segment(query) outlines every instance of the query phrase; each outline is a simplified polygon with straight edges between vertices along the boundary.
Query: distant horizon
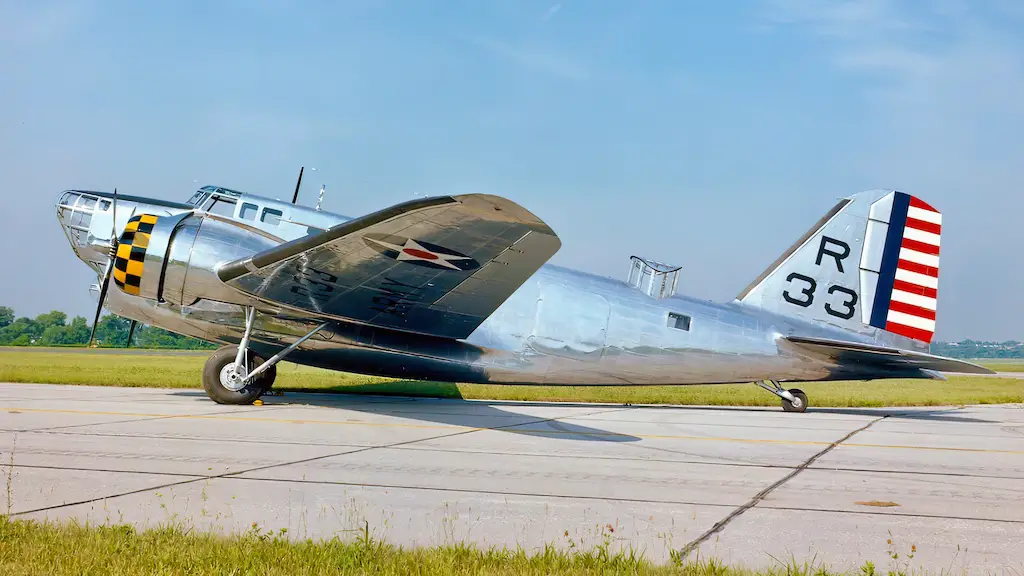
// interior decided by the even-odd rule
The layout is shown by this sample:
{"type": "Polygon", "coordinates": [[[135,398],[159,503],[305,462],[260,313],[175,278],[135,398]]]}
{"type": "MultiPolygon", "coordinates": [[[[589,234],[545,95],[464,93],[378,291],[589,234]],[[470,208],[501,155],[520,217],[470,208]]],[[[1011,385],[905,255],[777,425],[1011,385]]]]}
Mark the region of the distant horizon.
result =
{"type": "MultiPolygon", "coordinates": [[[[0,304],[0,312],[5,308],[12,310],[14,320],[25,318],[34,320],[41,316],[45,316],[57,312],[64,314],[66,318],[66,323],[69,324],[77,318],[82,318],[86,321],[86,325],[91,327],[95,308],[88,315],[82,314],[71,314],[66,311],[55,308],[39,313],[34,316],[26,315],[19,315],[13,307],[0,304]]],[[[964,338],[957,340],[934,339],[930,345],[956,345],[971,342],[986,345],[1024,345],[1024,339],[993,340],[973,338],[964,338]]],[[[108,317],[124,318],[110,312],[105,311],[101,316],[101,323],[108,317]]],[[[5,327],[3,314],[0,313],[0,332],[5,327]]],[[[139,326],[150,326],[149,324],[139,323],[139,326]]]]}

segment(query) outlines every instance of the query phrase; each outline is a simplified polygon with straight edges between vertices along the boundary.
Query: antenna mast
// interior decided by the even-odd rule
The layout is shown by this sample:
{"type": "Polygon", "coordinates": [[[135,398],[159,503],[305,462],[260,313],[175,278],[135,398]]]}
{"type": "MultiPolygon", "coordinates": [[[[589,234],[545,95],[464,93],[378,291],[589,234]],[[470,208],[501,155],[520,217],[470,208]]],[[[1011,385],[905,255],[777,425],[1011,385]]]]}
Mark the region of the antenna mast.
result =
{"type": "Polygon", "coordinates": [[[300,167],[300,171],[294,193],[292,203],[296,205],[298,194],[300,189],[304,168],[305,167],[300,167]]]}

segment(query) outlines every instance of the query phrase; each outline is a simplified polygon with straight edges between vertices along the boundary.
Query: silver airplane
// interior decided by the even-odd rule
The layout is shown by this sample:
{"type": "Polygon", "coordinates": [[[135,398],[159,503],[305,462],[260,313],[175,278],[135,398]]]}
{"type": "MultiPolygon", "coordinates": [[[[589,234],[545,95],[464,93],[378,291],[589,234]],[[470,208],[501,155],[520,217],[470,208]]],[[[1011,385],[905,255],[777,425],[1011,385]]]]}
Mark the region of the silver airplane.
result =
{"type": "Polygon", "coordinates": [[[498,384],[577,385],[673,385],[751,382],[780,397],[784,411],[804,412],[809,404],[805,392],[782,386],[784,382],[894,378],[943,378],[941,372],[992,373],[974,364],[928,353],[935,327],[942,214],[915,196],[892,190],[867,191],[843,198],[731,302],[717,303],[675,294],[679,268],[634,255],[624,281],[545,264],[562,244],[554,231],[535,215],[507,198],[476,194],[418,199],[355,218],[216,186],[204,186],[184,203],[105,192],[68,190],[60,194],[56,207],[59,221],[76,255],[97,273],[98,302],[93,330],[103,308],[132,320],[222,345],[206,362],[201,379],[208,396],[217,403],[248,404],[272,388],[279,360],[355,373],[409,379],[498,384]]]}

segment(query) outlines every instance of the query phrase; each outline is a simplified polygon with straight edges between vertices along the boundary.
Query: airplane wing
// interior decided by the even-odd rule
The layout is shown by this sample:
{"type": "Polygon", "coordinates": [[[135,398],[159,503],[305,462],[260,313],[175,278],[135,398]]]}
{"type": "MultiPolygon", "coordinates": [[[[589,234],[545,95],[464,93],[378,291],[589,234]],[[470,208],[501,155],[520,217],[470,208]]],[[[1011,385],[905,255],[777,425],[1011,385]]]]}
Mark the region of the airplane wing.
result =
{"type": "Polygon", "coordinates": [[[841,360],[843,364],[856,363],[881,368],[906,368],[944,372],[978,374],[995,374],[994,371],[970,362],[914,351],[868,344],[821,338],[790,336],[784,338],[798,347],[813,353],[841,360]]]}
{"type": "Polygon", "coordinates": [[[217,272],[223,282],[261,300],[326,317],[451,338],[465,338],[561,247],[560,239],[542,220],[512,201],[492,195],[472,194],[412,200],[338,225],[323,232],[287,242],[248,258],[223,265],[217,272]]]}

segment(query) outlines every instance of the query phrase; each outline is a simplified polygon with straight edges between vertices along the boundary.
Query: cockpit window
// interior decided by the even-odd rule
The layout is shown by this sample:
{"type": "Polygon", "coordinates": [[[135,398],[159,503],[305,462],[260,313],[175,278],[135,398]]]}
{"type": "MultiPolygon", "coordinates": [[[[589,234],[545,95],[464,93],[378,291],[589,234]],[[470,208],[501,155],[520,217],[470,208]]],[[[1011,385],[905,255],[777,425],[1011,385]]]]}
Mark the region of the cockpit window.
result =
{"type": "Polygon", "coordinates": [[[234,215],[235,207],[235,200],[213,195],[210,200],[205,205],[202,209],[207,212],[230,218],[234,215]]]}
{"type": "Polygon", "coordinates": [[[202,190],[198,190],[187,202],[187,203],[192,205],[197,206],[201,204],[206,195],[206,192],[202,190]]]}

